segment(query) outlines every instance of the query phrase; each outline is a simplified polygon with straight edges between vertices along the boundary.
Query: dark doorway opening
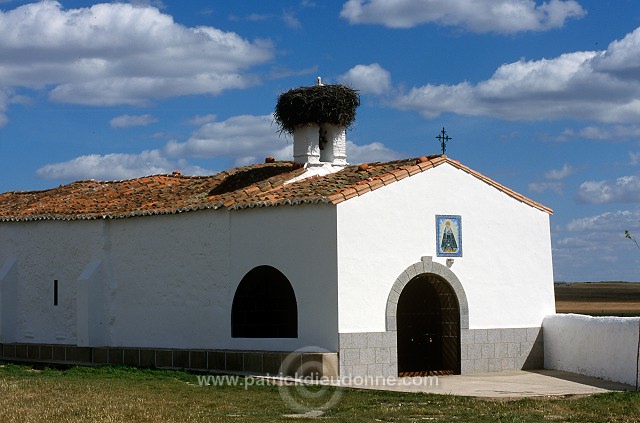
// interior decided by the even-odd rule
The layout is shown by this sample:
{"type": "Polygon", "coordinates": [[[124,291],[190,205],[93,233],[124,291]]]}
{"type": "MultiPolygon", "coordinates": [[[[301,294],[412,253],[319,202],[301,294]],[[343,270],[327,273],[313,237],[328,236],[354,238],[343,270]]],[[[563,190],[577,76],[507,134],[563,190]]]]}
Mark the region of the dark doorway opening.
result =
{"type": "Polygon", "coordinates": [[[400,376],[420,376],[429,375],[460,374],[460,311],[457,297],[449,284],[443,279],[436,275],[430,274],[423,274],[412,279],[403,289],[398,302],[396,317],[397,321],[397,335],[398,371],[400,376]]]}

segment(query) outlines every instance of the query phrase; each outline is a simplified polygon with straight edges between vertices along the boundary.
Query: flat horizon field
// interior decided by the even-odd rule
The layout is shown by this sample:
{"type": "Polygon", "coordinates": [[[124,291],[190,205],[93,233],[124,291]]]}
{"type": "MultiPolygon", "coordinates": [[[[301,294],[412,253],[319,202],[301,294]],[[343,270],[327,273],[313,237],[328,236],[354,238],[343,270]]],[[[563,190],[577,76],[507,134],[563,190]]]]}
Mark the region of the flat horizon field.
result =
{"type": "Polygon", "coordinates": [[[640,316],[640,283],[620,282],[574,282],[572,283],[558,283],[554,285],[556,301],[556,309],[558,313],[574,313],[598,316],[612,316],[629,317],[640,316]]]}

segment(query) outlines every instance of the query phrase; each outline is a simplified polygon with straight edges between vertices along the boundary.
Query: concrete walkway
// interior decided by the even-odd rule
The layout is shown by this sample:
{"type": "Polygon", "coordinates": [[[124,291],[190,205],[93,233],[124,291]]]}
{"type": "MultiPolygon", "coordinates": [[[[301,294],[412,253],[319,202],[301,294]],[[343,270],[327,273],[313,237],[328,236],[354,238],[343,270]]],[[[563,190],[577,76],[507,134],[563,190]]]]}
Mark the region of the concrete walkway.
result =
{"type": "Polygon", "coordinates": [[[395,378],[375,381],[358,379],[342,381],[339,385],[352,388],[373,389],[407,392],[426,392],[430,393],[493,398],[515,398],[524,397],[578,395],[592,394],[613,391],[634,391],[635,387],[623,384],[556,370],[536,370],[534,371],[516,371],[462,375],[441,376],[437,377],[395,378]]]}

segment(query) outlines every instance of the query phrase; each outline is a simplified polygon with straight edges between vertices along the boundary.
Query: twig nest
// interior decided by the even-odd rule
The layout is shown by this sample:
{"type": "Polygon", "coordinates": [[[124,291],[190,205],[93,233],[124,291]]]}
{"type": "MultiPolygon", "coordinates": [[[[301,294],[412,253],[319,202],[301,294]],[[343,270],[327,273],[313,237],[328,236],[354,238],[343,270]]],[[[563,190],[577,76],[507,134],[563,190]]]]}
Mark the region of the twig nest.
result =
{"type": "Polygon", "coordinates": [[[355,121],[356,109],[360,104],[360,98],[358,92],[346,86],[337,84],[319,85],[307,87],[301,87],[287,91],[279,96],[274,113],[274,117],[282,131],[292,134],[297,126],[313,124],[319,125],[329,123],[334,125],[348,127],[355,121]]]}

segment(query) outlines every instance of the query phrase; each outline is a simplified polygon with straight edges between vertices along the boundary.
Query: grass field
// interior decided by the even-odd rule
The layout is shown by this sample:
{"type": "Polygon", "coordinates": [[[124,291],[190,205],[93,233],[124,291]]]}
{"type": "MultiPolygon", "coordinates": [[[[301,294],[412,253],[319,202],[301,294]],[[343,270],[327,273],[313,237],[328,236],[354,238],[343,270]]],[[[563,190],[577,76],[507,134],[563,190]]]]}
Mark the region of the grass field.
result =
{"type": "Polygon", "coordinates": [[[555,284],[556,305],[557,313],[575,313],[599,316],[640,316],[640,283],[610,282],[595,282],[589,283],[579,282],[581,283],[561,284],[555,284]]]}
{"type": "MultiPolygon", "coordinates": [[[[38,370],[26,367],[0,363],[0,422],[65,422],[88,421],[119,422],[249,422],[310,421],[294,412],[282,398],[278,386],[252,386],[245,390],[241,378],[237,386],[200,386],[196,375],[183,372],[148,370],[118,367],[74,368],[65,371],[48,369],[38,370]]],[[[321,421],[354,422],[409,422],[440,421],[537,422],[541,421],[584,422],[602,421],[635,422],[640,414],[640,394],[631,392],[576,397],[508,400],[491,400],[439,395],[343,389],[336,405],[314,418],[321,421]]]]}

